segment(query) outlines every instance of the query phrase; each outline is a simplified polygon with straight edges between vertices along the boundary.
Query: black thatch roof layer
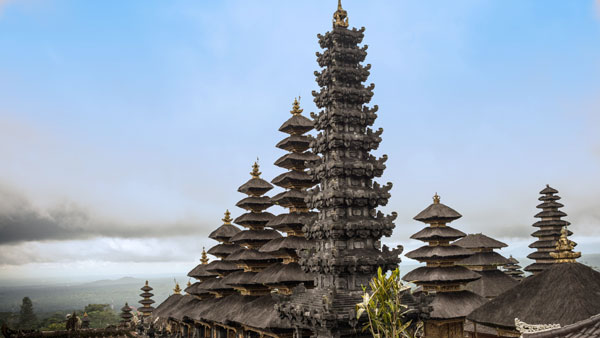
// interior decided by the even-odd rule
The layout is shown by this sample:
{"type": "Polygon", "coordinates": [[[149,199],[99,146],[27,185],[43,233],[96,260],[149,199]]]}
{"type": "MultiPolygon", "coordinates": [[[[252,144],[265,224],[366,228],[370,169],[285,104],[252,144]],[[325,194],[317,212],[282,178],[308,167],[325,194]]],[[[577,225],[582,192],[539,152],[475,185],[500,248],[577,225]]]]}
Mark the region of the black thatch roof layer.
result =
{"type": "Polygon", "coordinates": [[[268,253],[262,252],[257,251],[259,250],[253,249],[249,249],[243,248],[228,256],[224,261],[244,262],[257,261],[274,261],[278,258],[268,253]]]}
{"type": "Polygon", "coordinates": [[[219,241],[226,241],[228,240],[239,232],[240,232],[240,229],[235,226],[231,224],[224,224],[209,234],[209,238],[219,241]]]}
{"type": "Polygon", "coordinates": [[[545,271],[527,278],[517,285],[471,313],[468,319],[481,324],[510,329],[515,329],[514,319],[517,318],[529,324],[561,324],[562,326],[575,323],[600,313],[600,272],[596,271],[589,267],[579,263],[562,263],[553,265],[545,271]]]}
{"type": "Polygon", "coordinates": [[[253,212],[258,213],[268,208],[274,204],[268,196],[249,196],[239,201],[236,206],[253,212]]]}
{"type": "Polygon", "coordinates": [[[238,271],[231,274],[223,278],[222,282],[225,284],[233,287],[234,286],[256,285],[257,283],[254,282],[254,277],[256,276],[257,272],[238,271]]]}
{"type": "Polygon", "coordinates": [[[239,233],[230,240],[237,244],[250,244],[259,242],[263,242],[265,243],[273,239],[280,238],[283,236],[280,233],[274,230],[268,229],[261,230],[245,230],[239,233]]]}
{"type": "Polygon", "coordinates": [[[273,197],[273,202],[276,204],[286,208],[293,207],[299,205],[305,206],[304,198],[306,197],[306,193],[299,190],[294,189],[292,190],[288,190],[278,194],[273,197]]]}
{"type": "Polygon", "coordinates": [[[497,249],[507,247],[507,244],[496,240],[480,233],[476,234],[468,234],[467,236],[460,239],[453,243],[454,244],[464,248],[473,249],[480,248],[497,249]]]}
{"type": "Polygon", "coordinates": [[[205,313],[213,311],[216,307],[216,305],[224,298],[207,298],[209,299],[204,299],[199,302],[195,303],[195,306],[186,313],[185,317],[195,320],[205,320],[204,315],[205,313]]]}
{"type": "Polygon", "coordinates": [[[241,268],[239,268],[235,262],[223,261],[214,261],[206,265],[206,270],[210,272],[216,272],[220,274],[225,273],[241,270],[241,268]]]}
{"type": "Polygon", "coordinates": [[[464,267],[460,266],[436,267],[430,267],[424,266],[413,270],[406,274],[402,279],[409,282],[415,281],[424,282],[452,283],[469,282],[479,279],[480,275],[464,267]]]}
{"type": "Polygon", "coordinates": [[[186,314],[193,309],[193,307],[200,301],[193,296],[187,294],[182,296],[181,300],[176,304],[174,311],[170,313],[169,318],[175,319],[181,321],[186,314]]]}
{"type": "Polygon", "coordinates": [[[171,313],[175,311],[179,302],[180,302],[184,295],[178,294],[172,294],[155,309],[152,314],[153,318],[165,318],[165,319],[169,317],[171,313]]]}
{"type": "Polygon", "coordinates": [[[258,213],[252,212],[248,212],[236,218],[234,222],[245,227],[256,226],[263,226],[269,222],[269,221],[275,217],[274,215],[268,212],[262,212],[258,213]]]}
{"type": "Polygon", "coordinates": [[[307,132],[313,129],[314,125],[313,121],[301,115],[294,115],[281,125],[283,126],[279,127],[279,131],[289,134],[302,134],[307,132]]]}
{"type": "Polygon", "coordinates": [[[197,290],[202,291],[202,290],[211,291],[223,291],[232,290],[234,289],[230,286],[224,283],[222,278],[212,278],[200,283],[201,284],[197,286],[197,290]]]}
{"type": "Polygon", "coordinates": [[[214,272],[208,271],[207,268],[210,264],[199,264],[187,274],[187,276],[198,279],[203,279],[211,277],[217,276],[218,274],[214,272]]]}
{"type": "Polygon", "coordinates": [[[248,303],[257,298],[253,296],[243,296],[238,294],[234,294],[226,297],[223,297],[220,301],[215,303],[210,311],[206,311],[202,313],[203,320],[213,321],[219,323],[225,324],[227,325],[231,323],[240,312],[243,306],[248,303]]]}
{"type": "Polygon", "coordinates": [[[457,219],[463,216],[453,209],[441,203],[433,203],[414,217],[414,219],[423,222],[438,221],[442,221],[449,222],[457,219]]]}
{"type": "Polygon", "coordinates": [[[277,166],[288,169],[301,168],[306,168],[305,163],[308,162],[314,161],[319,159],[319,157],[309,152],[303,153],[289,153],[284,155],[277,160],[274,164],[277,166]]]}
{"type": "Polygon", "coordinates": [[[294,236],[288,236],[271,240],[262,246],[259,250],[260,252],[269,253],[276,255],[283,254],[297,250],[309,249],[313,247],[315,244],[304,237],[294,236]]]}
{"type": "Polygon", "coordinates": [[[468,257],[463,259],[457,262],[458,265],[469,266],[495,266],[508,264],[509,260],[499,254],[495,252],[478,252],[468,257]]]}
{"type": "Polygon", "coordinates": [[[284,173],[276,177],[270,182],[285,189],[298,188],[308,188],[314,186],[313,179],[306,172],[296,171],[292,170],[284,173]]]}
{"type": "Polygon", "coordinates": [[[522,338],[596,338],[600,337],[600,313],[587,319],[559,328],[541,332],[528,334],[524,333],[522,338]]]}
{"type": "Polygon", "coordinates": [[[288,213],[279,215],[273,218],[266,226],[270,227],[274,229],[286,232],[289,231],[296,231],[301,230],[304,225],[309,225],[313,223],[316,218],[318,214],[315,212],[306,212],[304,213],[288,213]]]}
{"type": "Polygon", "coordinates": [[[266,181],[258,177],[254,178],[254,177],[248,181],[244,184],[238,188],[238,192],[240,192],[249,195],[256,196],[260,196],[264,194],[273,188],[271,184],[266,181]]]}
{"type": "Polygon", "coordinates": [[[287,321],[283,321],[280,317],[275,307],[279,303],[270,295],[262,296],[252,301],[245,304],[238,313],[238,315],[233,317],[234,321],[242,324],[248,326],[263,330],[268,329],[290,329],[292,328],[287,321]]]}
{"type": "Polygon", "coordinates": [[[207,251],[207,253],[215,256],[221,258],[221,259],[226,257],[236,251],[240,249],[240,245],[230,244],[219,244],[214,246],[207,251]]]}
{"type": "Polygon", "coordinates": [[[436,293],[430,306],[434,309],[430,314],[431,318],[436,319],[448,319],[464,317],[487,302],[485,298],[468,291],[461,291],[457,292],[442,292],[436,293]]]}
{"type": "Polygon", "coordinates": [[[422,261],[435,261],[443,259],[461,259],[472,255],[472,251],[460,247],[455,245],[446,245],[444,246],[423,246],[405,254],[406,257],[417,260],[422,261]]]}
{"type": "Polygon", "coordinates": [[[487,270],[479,271],[481,278],[467,284],[467,289],[485,298],[493,298],[510,289],[519,283],[516,279],[499,270],[496,269],[492,270],[487,270]]]}
{"type": "Polygon", "coordinates": [[[312,282],[315,276],[313,274],[305,273],[299,264],[294,262],[286,264],[281,263],[273,264],[257,274],[254,278],[254,282],[258,284],[282,284],[291,283],[312,282]]]}
{"type": "Polygon", "coordinates": [[[427,227],[416,233],[409,238],[424,241],[434,241],[443,239],[446,240],[453,241],[459,238],[466,236],[466,234],[460,231],[449,226],[445,226],[441,227],[427,227]]]}
{"type": "Polygon", "coordinates": [[[306,151],[310,147],[310,143],[313,138],[307,135],[291,135],[278,143],[277,143],[276,147],[287,151],[291,151],[302,152],[306,151]]]}

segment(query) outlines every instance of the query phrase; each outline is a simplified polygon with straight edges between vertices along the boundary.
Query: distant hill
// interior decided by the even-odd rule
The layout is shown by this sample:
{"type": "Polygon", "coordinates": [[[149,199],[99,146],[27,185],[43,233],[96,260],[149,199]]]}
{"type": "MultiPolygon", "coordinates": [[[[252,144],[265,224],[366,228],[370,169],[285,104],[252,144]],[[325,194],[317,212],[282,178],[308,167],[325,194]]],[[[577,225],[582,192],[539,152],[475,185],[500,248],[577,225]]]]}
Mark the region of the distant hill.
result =
{"type": "Polygon", "coordinates": [[[131,277],[124,277],[117,279],[113,280],[109,279],[95,281],[86,283],[79,285],[81,287],[97,287],[110,286],[121,285],[136,284],[145,283],[145,280],[135,278],[131,277]]]}

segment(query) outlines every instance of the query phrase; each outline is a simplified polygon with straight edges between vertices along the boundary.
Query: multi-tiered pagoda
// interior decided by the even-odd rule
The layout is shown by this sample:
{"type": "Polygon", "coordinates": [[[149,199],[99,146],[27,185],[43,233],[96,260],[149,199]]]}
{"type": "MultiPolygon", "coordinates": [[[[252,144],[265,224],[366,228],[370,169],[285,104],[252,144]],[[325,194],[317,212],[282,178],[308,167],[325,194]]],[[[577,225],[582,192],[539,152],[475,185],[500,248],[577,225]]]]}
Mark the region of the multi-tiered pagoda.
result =
{"type": "Polygon", "coordinates": [[[513,258],[511,254],[508,259],[508,263],[504,265],[504,273],[512,277],[518,281],[521,281],[523,278],[523,272],[520,265],[518,260],[514,258],[513,258]]]}
{"type": "Polygon", "coordinates": [[[143,298],[138,302],[143,305],[137,310],[142,313],[142,322],[151,315],[154,309],[155,308],[151,306],[156,302],[150,298],[154,296],[154,294],[150,292],[154,289],[148,285],[148,281],[146,281],[144,286],[140,290],[144,292],[139,295],[143,298]]]}
{"type": "MultiPolygon", "coordinates": [[[[557,201],[561,198],[557,195],[558,191],[548,185],[539,193],[544,195],[538,198],[542,203],[536,207],[543,210],[534,216],[541,219],[532,225],[540,229],[531,234],[535,237],[539,239],[528,246],[537,250],[526,257],[536,261],[528,266],[523,270],[536,274],[546,269],[556,261],[549,254],[556,251],[556,244],[560,236],[562,227],[570,225],[568,221],[560,219],[568,215],[558,209],[565,206],[557,201]]],[[[569,231],[569,235],[573,234],[569,231]]]]}
{"type": "Polygon", "coordinates": [[[491,299],[516,285],[518,281],[497,268],[510,263],[509,260],[493,250],[498,249],[508,246],[504,243],[496,240],[480,233],[476,234],[470,234],[452,243],[473,252],[471,256],[457,262],[458,265],[462,265],[479,274],[481,278],[467,284],[467,289],[485,298],[491,299]]]}
{"type": "MultiPolygon", "coordinates": [[[[194,296],[199,299],[203,299],[211,296],[209,291],[200,287],[202,283],[210,279],[215,278],[219,275],[215,272],[211,272],[207,270],[209,260],[206,252],[204,248],[203,249],[201,255],[200,263],[193,269],[188,273],[188,276],[197,280],[196,282],[192,283],[188,282],[188,286],[185,290],[186,293],[194,296]]],[[[234,227],[238,231],[240,230],[234,227]]],[[[218,246],[222,244],[216,245],[218,246]]],[[[227,219],[227,212],[226,217],[227,219]]]]}
{"type": "Polygon", "coordinates": [[[465,289],[466,284],[479,279],[481,275],[455,263],[472,255],[471,251],[449,242],[466,236],[463,232],[445,225],[463,216],[451,208],[439,202],[441,198],[436,194],[433,199],[433,203],[416,216],[416,220],[430,225],[410,237],[428,243],[428,244],[406,254],[406,257],[414,259],[427,264],[406,274],[403,279],[421,286],[424,292],[435,296],[431,304],[432,310],[429,318],[425,323],[425,337],[456,338],[463,337],[464,318],[473,310],[485,302],[485,298],[465,289]]]}
{"type": "Polygon", "coordinates": [[[334,13],[333,30],[319,37],[320,46],[326,51],[317,54],[317,60],[323,71],[315,73],[321,91],[313,92],[315,104],[323,111],[311,115],[315,121],[315,128],[320,132],[311,145],[313,152],[322,155],[320,159],[310,163],[309,175],[320,184],[310,191],[306,199],[308,207],[320,210],[316,222],[306,224],[304,231],[307,238],[315,241],[315,249],[302,255],[300,262],[306,272],[316,273],[315,288],[306,290],[301,288],[293,295],[290,301],[279,306],[282,315],[291,320],[296,329],[309,328],[314,331],[314,337],[332,337],[355,336],[362,331],[356,324],[355,305],[361,301],[362,286],[367,285],[379,266],[385,271],[398,267],[400,250],[381,250],[381,236],[391,236],[395,215],[385,216],[375,208],[386,205],[390,196],[391,182],[382,187],[372,180],[384,173],[386,156],[377,160],[370,152],[378,147],[381,139],[382,128],[375,132],[369,128],[375,121],[377,107],[369,108],[365,106],[372,98],[374,85],[364,86],[369,74],[370,65],[363,66],[367,47],[358,47],[364,36],[364,29],[349,29],[347,13],[338,3],[338,10],[334,13]]]}
{"type": "Polygon", "coordinates": [[[272,183],[286,190],[271,198],[272,202],[290,210],[273,218],[267,225],[279,231],[284,232],[287,236],[271,240],[260,248],[260,252],[268,253],[282,259],[281,263],[274,264],[257,274],[255,281],[262,283],[281,294],[290,295],[292,288],[302,283],[306,287],[312,287],[314,283],[314,275],[303,271],[298,262],[299,258],[297,252],[309,249],[314,247],[314,241],[306,239],[302,230],[303,226],[312,222],[316,217],[316,212],[310,212],[305,201],[307,194],[306,189],[317,184],[306,172],[306,162],[319,159],[308,150],[312,137],[304,134],[313,129],[313,122],[302,115],[303,111],[300,107],[299,101],[295,98],[291,112],[292,116],[278,130],[290,135],[276,145],[277,147],[289,152],[276,161],[275,165],[288,170],[272,180],[272,183]]]}
{"type": "Polygon", "coordinates": [[[132,319],[133,318],[132,309],[128,304],[127,301],[124,306],[121,309],[120,318],[121,316],[120,326],[125,327],[129,327],[132,319]]]}

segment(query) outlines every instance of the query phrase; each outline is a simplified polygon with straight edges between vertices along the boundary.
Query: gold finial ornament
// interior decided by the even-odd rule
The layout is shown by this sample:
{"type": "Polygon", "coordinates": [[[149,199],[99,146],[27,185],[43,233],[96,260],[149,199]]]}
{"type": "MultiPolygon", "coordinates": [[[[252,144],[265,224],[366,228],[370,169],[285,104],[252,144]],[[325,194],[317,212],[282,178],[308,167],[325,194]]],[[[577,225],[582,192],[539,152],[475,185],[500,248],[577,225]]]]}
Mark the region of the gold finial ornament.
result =
{"type": "Polygon", "coordinates": [[[437,191],[433,197],[433,202],[434,204],[438,204],[440,203],[440,199],[441,199],[439,195],[438,196],[437,191]]]}
{"type": "Polygon", "coordinates": [[[181,294],[182,289],[180,287],[178,283],[176,281],[175,286],[175,288],[173,290],[175,294],[181,294]]]}
{"type": "Polygon", "coordinates": [[[262,174],[259,170],[259,166],[257,162],[259,161],[255,161],[252,167],[253,169],[251,173],[249,174],[253,177],[251,178],[260,178],[261,173],[262,174]]]}
{"type": "Polygon", "coordinates": [[[203,247],[201,259],[200,260],[203,265],[206,265],[208,262],[208,258],[204,247],[203,247]]]}
{"type": "Polygon", "coordinates": [[[230,216],[231,214],[228,209],[227,209],[224,215],[226,216],[221,220],[226,224],[231,224],[232,220],[232,218],[230,216]]]}
{"type": "Polygon", "coordinates": [[[145,281],[145,286],[148,286],[149,282],[148,284],[148,280],[145,281]]]}
{"type": "Polygon", "coordinates": [[[338,0],[338,7],[336,12],[334,12],[333,19],[333,26],[336,27],[342,27],[347,28],[349,25],[349,20],[347,15],[347,11],[342,8],[341,0],[338,0]]]}
{"type": "Polygon", "coordinates": [[[576,244],[568,239],[568,235],[567,228],[563,227],[561,230],[561,234],[556,246],[556,252],[550,252],[550,254],[556,261],[556,263],[570,263],[575,262],[577,258],[581,257],[581,252],[574,252],[572,251],[576,244]]]}
{"type": "Polygon", "coordinates": [[[290,112],[291,114],[296,116],[301,114],[304,111],[300,107],[299,101],[300,97],[296,98],[295,97],[292,110],[290,112]]]}
{"type": "Polygon", "coordinates": [[[190,280],[188,280],[187,285],[187,287],[190,287],[192,285],[190,280]]]}

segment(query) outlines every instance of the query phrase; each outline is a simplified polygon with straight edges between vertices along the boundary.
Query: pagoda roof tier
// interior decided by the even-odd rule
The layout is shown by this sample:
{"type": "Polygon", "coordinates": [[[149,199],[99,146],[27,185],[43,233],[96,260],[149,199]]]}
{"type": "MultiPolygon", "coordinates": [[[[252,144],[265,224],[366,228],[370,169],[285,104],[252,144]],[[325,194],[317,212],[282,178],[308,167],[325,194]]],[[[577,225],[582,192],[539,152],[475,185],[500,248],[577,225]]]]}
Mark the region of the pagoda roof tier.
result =
{"type": "Polygon", "coordinates": [[[556,189],[552,188],[548,185],[546,185],[546,186],[542,191],[541,189],[540,194],[550,195],[552,194],[556,194],[559,192],[556,189]]]}
{"type": "Polygon", "coordinates": [[[545,217],[543,218],[550,217],[563,217],[567,216],[567,214],[561,211],[557,210],[545,210],[536,214],[534,217],[539,218],[545,217]]]}
{"type": "Polygon", "coordinates": [[[240,229],[235,226],[231,224],[224,224],[209,234],[209,238],[222,242],[227,241],[236,234],[241,231],[240,229]]]}
{"type": "Polygon", "coordinates": [[[208,253],[214,256],[218,257],[222,259],[226,257],[232,253],[240,249],[240,246],[235,244],[218,244],[209,249],[207,252],[208,253]]]}
{"type": "Polygon", "coordinates": [[[273,188],[271,184],[264,180],[258,177],[253,177],[248,181],[244,184],[238,188],[238,192],[240,192],[248,195],[257,196],[261,196],[273,188]]]}
{"type": "Polygon", "coordinates": [[[287,213],[278,215],[270,221],[266,226],[270,227],[277,230],[286,232],[291,231],[300,231],[304,225],[308,225],[312,223],[316,218],[318,214],[315,212],[306,212],[298,213],[295,212],[291,213],[287,213]]]}
{"type": "Polygon", "coordinates": [[[166,298],[153,312],[153,318],[168,318],[171,312],[175,309],[177,304],[181,301],[183,295],[179,294],[172,294],[166,298]]]}
{"type": "Polygon", "coordinates": [[[453,243],[454,244],[464,248],[473,249],[481,248],[492,249],[499,249],[507,246],[507,244],[489,237],[480,233],[476,234],[470,234],[465,237],[460,239],[453,243]]]}
{"type": "Polygon", "coordinates": [[[201,283],[197,288],[198,291],[206,290],[207,291],[221,291],[232,290],[233,288],[227,284],[223,283],[223,278],[211,278],[201,283]]]}
{"type": "MultiPolygon", "coordinates": [[[[132,309],[128,304],[127,302],[120,310],[125,313],[128,313],[132,311],[132,309]]],[[[123,317],[123,314],[121,314],[121,317],[123,317]]],[[[131,318],[130,316],[129,318],[131,318]]]]}
{"type": "Polygon", "coordinates": [[[550,254],[550,251],[537,251],[530,253],[527,257],[527,258],[536,260],[537,259],[546,259],[551,260],[553,259],[550,254]]]}
{"type": "Polygon", "coordinates": [[[185,288],[185,293],[197,296],[203,296],[211,294],[206,290],[201,289],[200,286],[203,283],[201,282],[196,282],[185,288]]]}
{"type": "Polygon", "coordinates": [[[305,172],[292,170],[293,171],[286,172],[276,177],[270,182],[285,189],[289,189],[296,188],[298,189],[309,188],[315,185],[317,182],[313,181],[312,177],[305,172]]]}
{"type": "Polygon", "coordinates": [[[285,329],[287,330],[292,329],[288,321],[281,319],[278,312],[275,307],[279,304],[279,301],[270,295],[261,296],[254,300],[245,304],[237,313],[237,314],[233,319],[234,321],[243,325],[262,330],[271,329],[269,330],[278,329],[280,330],[285,329]]]}
{"type": "Polygon", "coordinates": [[[289,134],[294,135],[300,135],[312,130],[314,126],[313,121],[302,115],[298,114],[293,116],[283,123],[279,129],[279,131],[289,134]]]}
{"type": "Polygon", "coordinates": [[[222,298],[208,298],[197,301],[196,306],[186,313],[186,317],[193,320],[201,321],[205,320],[205,314],[211,311],[216,309],[217,304],[227,297],[222,298]]]}
{"type": "Polygon", "coordinates": [[[253,280],[257,272],[243,271],[239,271],[229,275],[226,277],[224,277],[222,282],[233,287],[237,286],[254,285],[258,284],[253,281],[253,280]]]}
{"type": "Polygon", "coordinates": [[[466,266],[496,266],[508,264],[509,260],[499,254],[495,252],[476,252],[471,256],[461,260],[455,264],[466,266]]]}
{"type": "Polygon", "coordinates": [[[255,275],[254,282],[260,284],[274,284],[303,283],[312,282],[316,276],[312,274],[304,272],[301,266],[298,263],[292,262],[287,264],[281,263],[273,264],[255,275]]]}
{"type": "Polygon", "coordinates": [[[556,209],[564,207],[564,205],[560,203],[553,201],[546,201],[536,206],[536,208],[543,209],[552,209],[550,208],[556,209]]]}
{"type": "MultiPolygon", "coordinates": [[[[261,227],[266,225],[269,221],[275,217],[274,215],[268,212],[262,212],[258,213],[252,212],[248,212],[236,218],[234,222],[245,227],[261,227]]],[[[238,233],[230,239],[232,242],[235,237],[241,233],[238,233]]]]}
{"type": "Polygon", "coordinates": [[[244,248],[232,254],[225,259],[225,261],[241,262],[245,262],[260,261],[260,262],[267,261],[276,261],[278,258],[268,253],[262,252],[257,251],[259,250],[253,249],[248,249],[244,248]]]}
{"type": "Polygon", "coordinates": [[[187,275],[187,276],[198,279],[203,279],[211,277],[217,276],[217,274],[213,272],[208,271],[206,267],[213,266],[209,264],[198,264],[197,266],[190,271],[187,275]]]}
{"type": "Polygon", "coordinates": [[[471,256],[473,253],[472,251],[461,247],[456,245],[443,245],[439,246],[423,246],[405,254],[406,257],[424,262],[429,262],[441,260],[456,260],[471,256]]]}
{"type": "Polygon", "coordinates": [[[409,238],[414,239],[426,242],[429,241],[438,241],[442,240],[453,241],[459,238],[466,236],[465,233],[449,226],[429,226],[416,233],[409,238]]]}
{"type": "Polygon", "coordinates": [[[294,152],[303,152],[309,149],[310,143],[313,139],[310,135],[292,135],[277,143],[276,147],[287,151],[294,152]]]}
{"type": "Polygon", "coordinates": [[[206,270],[209,272],[216,272],[220,274],[225,273],[241,270],[234,262],[224,261],[214,261],[208,264],[206,270]]]}
{"type": "MultiPolygon", "coordinates": [[[[256,296],[243,296],[239,294],[235,294],[224,297],[214,304],[209,308],[202,312],[201,316],[203,320],[210,321],[227,325],[230,325],[236,322],[236,317],[240,316],[241,309],[247,304],[256,298],[256,296]]],[[[250,312],[254,315],[256,313],[250,312]]]]}
{"type": "Polygon", "coordinates": [[[542,196],[538,198],[538,200],[543,201],[556,201],[561,199],[561,197],[560,196],[556,196],[546,195],[547,196],[542,196]]]}
{"type": "Polygon", "coordinates": [[[440,292],[436,293],[430,305],[433,310],[430,313],[430,319],[452,319],[465,317],[474,310],[486,303],[486,299],[468,290],[462,290],[464,291],[452,292],[440,292]]]}
{"type": "Polygon", "coordinates": [[[481,278],[468,284],[466,288],[483,297],[488,298],[494,298],[513,287],[519,283],[516,279],[499,270],[496,269],[492,270],[486,270],[477,272],[481,275],[481,278]]]}
{"type": "Polygon", "coordinates": [[[560,229],[562,227],[570,225],[571,223],[567,221],[555,219],[556,220],[542,220],[538,221],[533,224],[534,227],[556,227],[560,229]]]}
{"type": "Polygon", "coordinates": [[[273,205],[273,203],[269,197],[265,196],[255,197],[257,196],[249,196],[239,201],[236,205],[241,208],[255,213],[259,213],[273,205]]]}
{"type": "Polygon", "coordinates": [[[519,261],[513,257],[512,258],[512,254],[508,259],[509,263],[512,264],[519,264],[519,261]]]}
{"type": "Polygon", "coordinates": [[[556,246],[556,240],[538,240],[528,245],[528,247],[533,248],[555,248],[556,246]]]}
{"type": "Polygon", "coordinates": [[[314,247],[315,243],[309,240],[304,237],[294,236],[285,237],[274,239],[268,242],[262,246],[259,250],[261,252],[270,253],[274,255],[286,254],[300,250],[309,249],[314,247]]]}
{"type": "Polygon", "coordinates": [[[274,164],[279,167],[289,169],[289,170],[294,169],[306,169],[306,162],[315,161],[320,159],[320,157],[314,154],[309,152],[303,153],[288,153],[284,155],[277,160],[276,160],[274,164]]]}
{"type": "Polygon", "coordinates": [[[347,159],[342,160],[336,159],[330,159],[326,163],[320,160],[316,161],[317,164],[311,168],[311,174],[315,177],[321,177],[326,178],[344,176],[351,176],[365,178],[381,177],[386,166],[384,164],[387,160],[387,156],[385,155],[378,159],[369,154],[368,158],[362,161],[358,161],[347,159]]]}
{"type": "Polygon", "coordinates": [[[441,222],[451,222],[463,216],[453,209],[441,203],[437,202],[430,205],[412,219],[426,223],[441,222]]]}
{"type": "Polygon", "coordinates": [[[153,297],[154,295],[153,293],[145,292],[143,293],[142,293],[138,296],[146,298],[153,297]]]}
{"type": "Polygon", "coordinates": [[[150,313],[154,311],[155,309],[154,307],[150,306],[142,306],[144,307],[140,307],[136,310],[139,312],[146,313],[150,313]]]}
{"type": "Polygon", "coordinates": [[[176,306],[169,315],[169,319],[174,319],[180,321],[182,321],[191,310],[202,301],[191,295],[187,294],[182,296],[181,300],[176,304],[176,306]]]}
{"type": "Polygon", "coordinates": [[[153,289],[153,288],[149,286],[147,282],[146,283],[142,288],[139,289],[146,292],[152,291],[153,289]]]}
{"type": "Polygon", "coordinates": [[[539,272],[543,271],[549,268],[555,264],[550,262],[546,263],[540,262],[535,262],[525,267],[524,270],[532,273],[539,272]]]}
{"type": "Polygon", "coordinates": [[[449,284],[464,283],[473,281],[479,279],[480,275],[462,266],[429,267],[425,266],[412,270],[401,278],[408,282],[412,282],[418,284],[432,283],[449,284]]]}
{"type": "Polygon", "coordinates": [[[145,305],[150,305],[155,303],[155,301],[151,299],[143,299],[139,301],[140,304],[145,305]]]}
{"type": "Polygon", "coordinates": [[[515,318],[532,325],[539,324],[559,324],[563,326],[575,323],[600,313],[600,272],[580,263],[567,263],[555,264],[546,270],[525,279],[520,283],[474,311],[468,316],[469,320],[485,325],[511,330],[515,330],[515,318]]]}
{"type": "MultiPolygon", "coordinates": [[[[536,237],[544,237],[555,236],[556,238],[560,237],[562,227],[557,227],[554,229],[538,230],[531,234],[531,236],[536,237]]],[[[568,236],[574,234],[570,231],[568,231],[568,236]]]]}
{"type": "Polygon", "coordinates": [[[317,114],[313,114],[312,116],[315,120],[315,128],[321,130],[325,130],[330,123],[352,124],[356,124],[369,126],[373,125],[374,121],[377,116],[378,106],[375,105],[371,108],[365,106],[358,110],[355,105],[350,105],[343,103],[336,102],[331,105],[335,110],[322,111],[317,114]]]}
{"type": "Polygon", "coordinates": [[[304,191],[297,190],[287,190],[274,196],[272,200],[276,204],[282,207],[287,208],[306,208],[305,198],[308,194],[304,191]]]}
{"type": "Polygon", "coordinates": [[[268,229],[261,230],[246,230],[241,232],[233,238],[231,239],[234,243],[242,245],[254,245],[267,242],[273,239],[283,237],[280,233],[274,230],[268,229]]]}

